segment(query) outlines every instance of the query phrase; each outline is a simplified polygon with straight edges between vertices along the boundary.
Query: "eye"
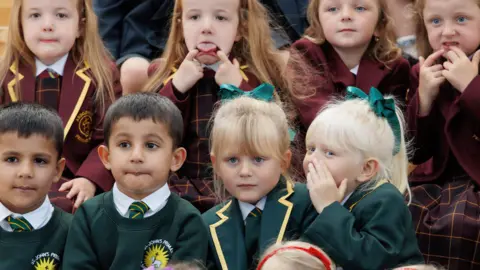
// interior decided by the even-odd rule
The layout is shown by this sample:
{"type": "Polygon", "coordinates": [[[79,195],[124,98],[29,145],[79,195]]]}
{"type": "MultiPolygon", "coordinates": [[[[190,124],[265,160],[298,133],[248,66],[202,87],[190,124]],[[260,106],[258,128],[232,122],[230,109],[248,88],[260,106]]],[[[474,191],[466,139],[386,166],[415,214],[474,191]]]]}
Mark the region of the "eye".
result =
{"type": "Polygon", "coordinates": [[[158,148],[158,145],[154,143],[148,142],[150,143],[146,143],[145,146],[149,149],[154,149],[158,148]]]}
{"type": "Polygon", "coordinates": [[[440,19],[436,18],[432,18],[434,19],[431,19],[431,23],[435,25],[436,25],[440,23],[440,19]]]}
{"type": "Polygon", "coordinates": [[[200,16],[198,15],[193,15],[188,18],[191,20],[198,20],[200,16]]]}
{"type": "Polygon", "coordinates": [[[308,153],[312,153],[315,152],[316,148],[311,146],[312,147],[307,147],[307,151],[308,153]]]}
{"type": "Polygon", "coordinates": [[[253,159],[254,163],[260,164],[264,162],[265,160],[265,158],[261,157],[254,157],[253,159]]]}
{"type": "Polygon", "coordinates": [[[331,151],[327,150],[325,150],[325,156],[327,157],[331,157],[335,156],[335,153],[331,151]]]}
{"type": "Polygon", "coordinates": [[[40,13],[33,13],[28,16],[31,18],[39,18],[41,16],[40,13]]]}
{"type": "Polygon", "coordinates": [[[216,19],[220,21],[225,21],[228,19],[226,17],[222,16],[216,16],[216,19]]]}
{"type": "Polygon", "coordinates": [[[231,158],[228,158],[227,162],[231,164],[237,164],[238,162],[238,158],[234,157],[229,157],[231,158]]]}
{"type": "Polygon", "coordinates": [[[117,145],[121,148],[129,148],[130,147],[130,143],[126,142],[122,142],[117,145]]]}
{"type": "Polygon", "coordinates": [[[58,12],[57,17],[62,19],[67,18],[68,18],[68,15],[64,13],[59,13],[58,12]]]}
{"type": "Polygon", "coordinates": [[[18,158],[14,157],[9,157],[5,158],[5,161],[8,163],[16,163],[20,160],[18,158]]]}
{"type": "Polygon", "coordinates": [[[468,19],[464,16],[460,16],[457,18],[457,22],[460,23],[465,23],[467,20],[468,19]]]}
{"type": "Polygon", "coordinates": [[[41,165],[48,164],[48,161],[46,159],[42,158],[35,158],[34,161],[35,164],[39,164],[41,165]]]}
{"type": "Polygon", "coordinates": [[[362,6],[358,6],[354,9],[357,11],[361,12],[366,10],[366,8],[362,6]]]}
{"type": "Polygon", "coordinates": [[[338,10],[336,7],[331,7],[326,10],[329,12],[334,12],[338,10]]]}

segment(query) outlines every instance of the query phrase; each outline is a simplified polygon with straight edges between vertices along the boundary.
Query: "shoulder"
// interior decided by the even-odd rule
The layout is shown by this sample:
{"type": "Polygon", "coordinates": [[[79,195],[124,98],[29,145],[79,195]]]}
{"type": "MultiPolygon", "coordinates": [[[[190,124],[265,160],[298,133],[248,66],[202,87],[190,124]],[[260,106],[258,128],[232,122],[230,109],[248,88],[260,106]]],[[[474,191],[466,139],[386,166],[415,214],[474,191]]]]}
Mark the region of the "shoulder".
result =
{"type": "Polygon", "coordinates": [[[232,207],[232,199],[227,201],[219,204],[213,207],[204,213],[202,214],[202,218],[207,225],[210,225],[220,220],[220,215],[231,207],[232,207]]]}
{"type": "Polygon", "coordinates": [[[321,46],[315,43],[309,39],[304,37],[294,42],[291,46],[293,48],[302,51],[319,50],[321,46]]]}
{"type": "Polygon", "coordinates": [[[64,227],[68,229],[73,219],[73,215],[62,210],[54,206],[54,217],[58,218],[59,221],[62,227],[64,227]]]}
{"type": "Polygon", "coordinates": [[[183,215],[191,215],[200,216],[200,212],[188,201],[182,198],[176,194],[175,193],[171,193],[169,199],[168,199],[173,205],[174,210],[177,214],[180,213],[183,215]]]}
{"type": "Polygon", "coordinates": [[[111,199],[111,190],[110,192],[106,192],[96,196],[88,200],[81,205],[77,210],[74,215],[74,219],[79,219],[77,218],[81,217],[88,219],[92,219],[95,216],[103,213],[103,211],[100,211],[105,208],[106,204],[111,203],[113,204],[113,199],[111,199]]]}
{"type": "Polygon", "coordinates": [[[358,202],[357,206],[353,210],[353,212],[359,211],[360,212],[367,212],[371,215],[375,215],[375,213],[383,213],[380,215],[386,215],[390,216],[395,215],[402,215],[403,212],[408,212],[408,208],[403,195],[400,193],[396,187],[389,183],[385,183],[377,188],[371,192],[358,202]]]}

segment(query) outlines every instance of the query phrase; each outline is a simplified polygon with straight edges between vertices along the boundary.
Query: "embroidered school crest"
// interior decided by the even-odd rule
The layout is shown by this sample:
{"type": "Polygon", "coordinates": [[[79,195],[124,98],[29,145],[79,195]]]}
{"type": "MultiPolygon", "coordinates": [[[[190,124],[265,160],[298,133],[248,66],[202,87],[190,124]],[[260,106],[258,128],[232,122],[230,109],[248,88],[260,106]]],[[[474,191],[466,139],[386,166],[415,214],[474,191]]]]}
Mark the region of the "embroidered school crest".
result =
{"type": "Polygon", "coordinates": [[[142,268],[147,268],[153,265],[155,269],[163,269],[168,263],[172,256],[173,248],[167,240],[160,239],[156,239],[158,240],[153,240],[149,242],[144,251],[144,257],[142,263],[142,268]]]}
{"type": "Polygon", "coordinates": [[[37,255],[32,259],[31,263],[33,267],[33,269],[38,270],[55,270],[59,268],[60,266],[60,256],[52,252],[46,252],[37,255]]]}
{"type": "Polygon", "coordinates": [[[86,143],[90,142],[93,131],[92,127],[93,123],[93,113],[89,111],[85,111],[81,113],[76,117],[76,122],[78,125],[78,132],[75,137],[75,138],[81,142],[86,143]]]}

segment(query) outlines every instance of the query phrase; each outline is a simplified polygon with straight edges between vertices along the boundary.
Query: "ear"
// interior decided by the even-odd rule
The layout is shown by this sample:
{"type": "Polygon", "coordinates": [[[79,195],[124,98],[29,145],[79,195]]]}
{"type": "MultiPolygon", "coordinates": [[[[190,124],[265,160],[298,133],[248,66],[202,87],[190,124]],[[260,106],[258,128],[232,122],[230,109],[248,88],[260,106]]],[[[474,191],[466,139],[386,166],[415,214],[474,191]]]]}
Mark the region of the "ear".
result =
{"type": "Polygon", "coordinates": [[[170,169],[173,173],[174,172],[180,169],[186,159],[186,157],[187,153],[185,148],[182,147],[178,147],[180,148],[175,149],[172,156],[172,161],[170,169]]]}
{"type": "Polygon", "coordinates": [[[111,169],[111,166],[109,160],[109,151],[108,147],[104,145],[100,145],[98,149],[98,153],[99,157],[103,164],[106,169],[109,170],[111,169]]]}
{"type": "Polygon", "coordinates": [[[289,168],[291,163],[292,153],[290,149],[284,153],[283,159],[281,163],[282,172],[284,173],[288,171],[288,167],[289,168]]]}
{"type": "Polygon", "coordinates": [[[64,170],[66,161],[65,158],[61,158],[57,163],[56,168],[57,171],[55,176],[53,180],[53,183],[57,183],[61,178],[64,170]]]}
{"type": "Polygon", "coordinates": [[[357,181],[363,183],[368,181],[372,179],[379,171],[379,162],[375,159],[368,159],[364,164],[362,170],[362,171],[359,177],[357,177],[357,181]]]}
{"type": "Polygon", "coordinates": [[[212,166],[215,166],[216,162],[216,156],[214,154],[210,154],[210,158],[212,163],[212,166]]]}

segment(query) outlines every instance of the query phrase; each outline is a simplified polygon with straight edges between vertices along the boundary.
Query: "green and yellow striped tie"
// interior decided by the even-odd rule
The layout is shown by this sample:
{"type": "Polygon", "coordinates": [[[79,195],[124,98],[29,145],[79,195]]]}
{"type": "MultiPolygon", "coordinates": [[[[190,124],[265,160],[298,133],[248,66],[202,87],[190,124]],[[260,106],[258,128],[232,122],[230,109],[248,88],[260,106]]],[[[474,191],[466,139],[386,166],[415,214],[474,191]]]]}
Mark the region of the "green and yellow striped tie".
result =
{"type": "Polygon", "coordinates": [[[131,204],[129,208],[129,218],[132,219],[140,219],[144,218],[144,214],[150,209],[149,206],[142,201],[136,201],[131,204]]]}
{"type": "Polygon", "coordinates": [[[14,232],[21,232],[32,231],[33,229],[32,225],[24,218],[23,217],[15,218],[11,216],[10,216],[6,219],[13,231],[14,232]]]}

